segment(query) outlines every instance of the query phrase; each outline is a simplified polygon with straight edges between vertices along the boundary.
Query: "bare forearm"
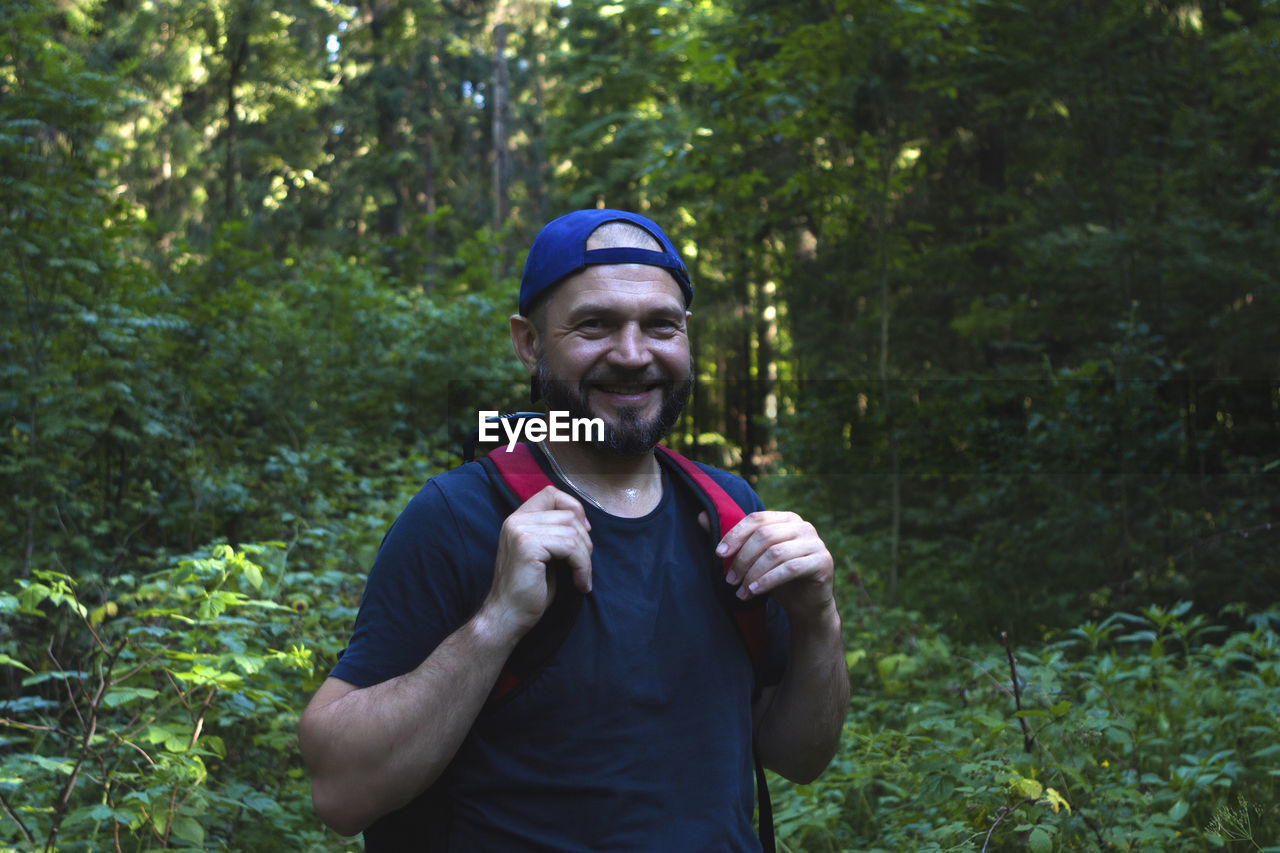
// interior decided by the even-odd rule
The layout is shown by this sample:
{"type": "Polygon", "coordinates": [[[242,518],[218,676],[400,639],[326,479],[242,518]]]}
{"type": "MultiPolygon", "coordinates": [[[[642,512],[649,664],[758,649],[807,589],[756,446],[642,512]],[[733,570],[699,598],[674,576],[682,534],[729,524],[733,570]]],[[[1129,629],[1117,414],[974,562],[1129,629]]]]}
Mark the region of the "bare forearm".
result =
{"type": "Polygon", "coordinates": [[[786,671],[761,722],[757,741],[761,759],[766,766],[790,780],[803,783],[811,781],[823,771],[836,752],[849,700],[849,685],[838,611],[832,606],[822,617],[805,624],[793,622],[791,642],[786,671]]]}
{"type": "Polygon", "coordinates": [[[318,691],[299,724],[301,752],[311,774],[314,805],[323,821],[346,836],[362,831],[374,819],[409,802],[435,780],[451,760],[472,725],[518,637],[483,610],[448,638],[415,670],[388,681],[358,689],[332,679],[318,691]]]}

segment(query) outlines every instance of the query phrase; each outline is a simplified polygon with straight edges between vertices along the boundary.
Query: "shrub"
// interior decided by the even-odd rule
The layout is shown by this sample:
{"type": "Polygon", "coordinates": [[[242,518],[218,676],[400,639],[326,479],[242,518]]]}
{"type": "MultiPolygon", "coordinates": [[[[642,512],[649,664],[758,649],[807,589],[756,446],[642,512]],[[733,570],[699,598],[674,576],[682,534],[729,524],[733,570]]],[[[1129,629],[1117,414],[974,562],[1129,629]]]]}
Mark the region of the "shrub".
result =
{"type": "Polygon", "coordinates": [[[861,625],[850,628],[848,658],[856,689],[839,756],[821,780],[810,786],[778,785],[775,796],[780,847],[788,851],[869,850],[1144,850],[1148,851],[1261,850],[1280,833],[1275,765],[1280,743],[1275,721],[1280,710],[1280,608],[1251,616],[1252,630],[1227,634],[1185,603],[1168,610],[1156,607],[1087,624],[1037,649],[1006,650],[999,643],[958,649],[909,611],[868,611],[861,625]]]}
{"type": "Polygon", "coordinates": [[[176,561],[172,567],[144,576],[122,574],[91,588],[60,572],[41,571],[0,596],[0,610],[9,624],[30,619],[21,636],[43,636],[46,645],[0,655],[10,673],[24,672],[17,695],[1,704],[0,787],[6,819],[0,823],[0,850],[35,849],[69,851],[176,849],[225,850],[303,850],[334,843],[311,812],[308,786],[295,746],[296,718],[316,675],[307,629],[349,616],[350,576],[340,572],[298,572],[289,567],[282,545],[262,543],[235,550],[223,544],[176,561]]]}

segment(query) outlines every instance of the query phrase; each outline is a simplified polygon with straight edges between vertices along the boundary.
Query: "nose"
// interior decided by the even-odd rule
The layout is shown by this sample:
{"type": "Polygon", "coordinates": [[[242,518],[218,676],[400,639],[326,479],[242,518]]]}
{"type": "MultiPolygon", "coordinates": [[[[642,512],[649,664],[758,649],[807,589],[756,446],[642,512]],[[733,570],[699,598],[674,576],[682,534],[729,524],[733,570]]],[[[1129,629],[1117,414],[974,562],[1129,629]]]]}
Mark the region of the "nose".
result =
{"type": "Polygon", "coordinates": [[[607,358],[611,364],[621,367],[631,368],[644,367],[651,361],[652,355],[648,347],[646,338],[643,331],[638,323],[626,323],[618,330],[607,358]]]}

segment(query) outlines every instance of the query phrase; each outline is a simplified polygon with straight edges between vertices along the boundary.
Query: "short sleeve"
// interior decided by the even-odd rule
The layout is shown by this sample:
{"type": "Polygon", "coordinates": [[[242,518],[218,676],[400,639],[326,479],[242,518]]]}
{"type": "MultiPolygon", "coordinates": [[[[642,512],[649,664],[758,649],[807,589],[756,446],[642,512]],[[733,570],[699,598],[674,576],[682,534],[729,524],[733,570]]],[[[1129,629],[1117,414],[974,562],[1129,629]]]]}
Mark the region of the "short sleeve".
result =
{"type": "Polygon", "coordinates": [[[477,466],[464,466],[473,469],[457,476],[458,469],[431,479],[409,503],[388,531],[370,570],[350,641],[330,675],[360,687],[379,683],[413,670],[447,637],[468,620],[478,607],[490,584],[500,516],[496,514],[487,479],[477,466]]]}

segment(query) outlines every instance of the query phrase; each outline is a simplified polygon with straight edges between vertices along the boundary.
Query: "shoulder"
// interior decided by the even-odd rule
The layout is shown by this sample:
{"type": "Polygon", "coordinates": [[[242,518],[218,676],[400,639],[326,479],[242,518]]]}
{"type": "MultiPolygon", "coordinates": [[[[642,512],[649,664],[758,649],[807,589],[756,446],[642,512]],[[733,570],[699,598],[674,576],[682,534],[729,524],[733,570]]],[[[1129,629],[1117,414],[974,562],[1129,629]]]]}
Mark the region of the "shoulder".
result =
{"type": "Polygon", "coordinates": [[[491,542],[495,546],[501,524],[511,509],[480,464],[465,464],[431,477],[408,502],[385,533],[373,567],[376,572],[387,566],[419,568],[425,562],[439,562],[442,556],[471,563],[491,542]]]}
{"type": "Polygon", "coordinates": [[[748,513],[764,509],[764,504],[752,487],[740,475],[699,462],[695,461],[693,463],[729,494],[739,506],[748,513]]]}
{"type": "Polygon", "coordinates": [[[487,520],[493,517],[504,517],[510,509],[504,506],[503,499],[484,467],[477,463],[468,463],[436,475],[429,479],[408,503],[397,522],[407,519],[411,521],[435,519],[438,524],[443,515],[449,517],[459,527],[467,527],[467,520],[487,520]]]}
{"type": "Polygon", "coordinates": [[[387,531],[370,568],[351,640],[331,674],[349,683],[365,686],[390,679],[417,667],[428,654],[475,611],[491,583],[493,561],[502,522],[509,510],[481,465],[469,464],[433,476],[409,501],[387,531]]]}
{"type": "Polygon", "coordinates": [[[414,500],[462,499],[473,494],[490,497],[493,493],[493,485],[484,466],[477,462],[470,462],[437,474],[430,478],[414,500]]]}

